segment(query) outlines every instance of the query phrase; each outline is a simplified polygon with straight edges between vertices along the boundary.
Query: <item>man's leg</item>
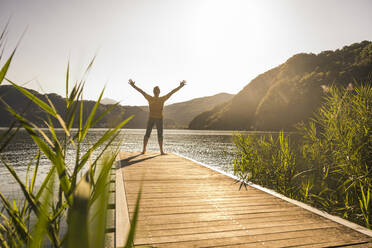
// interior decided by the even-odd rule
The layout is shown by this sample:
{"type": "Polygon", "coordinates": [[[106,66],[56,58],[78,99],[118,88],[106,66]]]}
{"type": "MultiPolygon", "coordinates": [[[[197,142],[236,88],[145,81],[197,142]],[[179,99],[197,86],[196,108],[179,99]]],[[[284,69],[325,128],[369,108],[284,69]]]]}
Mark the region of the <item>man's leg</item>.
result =
{"type": "Polygon", "coordinates": [[[157,119],[156,122],[157,131],[158,137],[158,141],[161,155],[165,155],[167,153],[164,153],[163,148],[163,119],[161,118],[162,119],[157,119]]]}
{"type": "Polygon", "coordinates": [[[160,149],[160,154],[162,155],[166,155],[166,154],[163,150],[163,141],[161,140],[158,141],[160,149]]]}
{"type": "Polygon", "coordinates": [[[146,132],[144,138],[143,145],[143,149],[142,153],[143,155],[146,151],[147,144],[154,124],[154,119],[150,118],[149,117],[147,124],[146,132]]]}
{"type": "Polygon", "coordinates": [[[142,154],[145,154],[146,151],[146,147],[148,142],[149,137],[145,136],[144,135],[143,148],[142,154]]]}

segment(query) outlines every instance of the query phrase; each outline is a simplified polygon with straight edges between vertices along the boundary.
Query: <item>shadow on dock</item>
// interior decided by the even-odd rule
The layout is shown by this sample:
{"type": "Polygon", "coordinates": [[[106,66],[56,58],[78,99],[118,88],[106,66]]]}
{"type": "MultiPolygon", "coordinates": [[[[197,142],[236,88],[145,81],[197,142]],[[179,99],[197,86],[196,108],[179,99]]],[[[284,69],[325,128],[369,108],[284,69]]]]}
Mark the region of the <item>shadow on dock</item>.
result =
{"type": "Polygon", "coordinates": [[[145,161],[159,156],[161,155],[155,155],[143,158],[137,158],[144,154],[136,154],[138,155],[131,156],[126,158],[119,161],[120,163],[120,168],[126,167],[131,165],[145,161]]]}

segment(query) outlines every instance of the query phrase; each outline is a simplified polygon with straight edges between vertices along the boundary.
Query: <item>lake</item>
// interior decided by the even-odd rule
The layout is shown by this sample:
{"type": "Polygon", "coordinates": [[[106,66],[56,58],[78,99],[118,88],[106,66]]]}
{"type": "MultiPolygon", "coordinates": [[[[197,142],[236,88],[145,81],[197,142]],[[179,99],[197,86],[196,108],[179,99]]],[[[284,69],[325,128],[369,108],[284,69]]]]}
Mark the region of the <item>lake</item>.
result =
{"type": "MultiPolygon", "coordinates": [[[[232,142],[232,131],[208,131],[182,130],[166,129],[164,132],[164,152],[176,153],[203,163],[222,170],[231,173],[234,160],[234,146],[232,142]]],[[[12,141],[5,151],[2,152],[2,156],[13,166],[22,179],[26,177],[27,164],[37,153],[37,148],[36,146],[25,131],[20,131],[12,141]]],[[[145,129],[123,129],[114,146],[118,144],[121,139],[120,151],[139,152],[142,150],[142,145],[145,129]]],[[[0,192],[6,195],[11,195],[15,196],[20,193],[17,185],[2,163],[0,166],[0,192]]],[[[83,145],[83,150],[87,150],[92,142],[102,136],[106,129],[91,129],[89,132],[83,145]]],[[[154,129],[148,143],[147,152],[159,152],[157,140],[156,130],[154,129]]],[[[47,159],[43,158],[40,164],[38,176],[39,179],[44,177],[51,163],[47,159]]],[[[67,162],[74,162],[74,154],[73,150],[69,150],[67,162]]],[[[57,131],[62,134],[62,130],[57,131]]],[[[92,155],[97,155],[98,151],[92,155]]]]}

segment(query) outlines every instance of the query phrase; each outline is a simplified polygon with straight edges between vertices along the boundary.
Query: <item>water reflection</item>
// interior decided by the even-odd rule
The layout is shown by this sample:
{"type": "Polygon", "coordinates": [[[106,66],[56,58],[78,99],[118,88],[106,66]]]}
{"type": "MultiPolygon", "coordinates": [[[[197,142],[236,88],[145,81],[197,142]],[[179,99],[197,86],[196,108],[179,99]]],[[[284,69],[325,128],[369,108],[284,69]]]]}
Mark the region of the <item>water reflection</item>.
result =
{"type": "MultiPolygon", "coordinates": [[[[231,138],[232,131],[205,131],[183,130],[164,130],[164,148],[165,152],[171,152],[180,154],[206,164],[223,170],[229,172],[233,164],[234,154],[234,148],[231,138]]],[[[22,179],[26,177],[27,164],[38,152],[37,148],[29,137],[25,131],[20,131],[12,141],[2,155],[15,169],[22,179]]],[[[142,150],[142,143],[145,130],[139,129],[123,129],[117,141],[112,145],[117,146],[122,139],[120,151],[139,152],[142,150]]],[[[15,196],[20,193],[18,188],[14,181],[4,166],[0,164],[0,191],[6,195],[10,194],[15,196]]],[[[83,151],[87,151],[92,144],[102,136],[106,129],[92,129],[88,134],[83,146],[83,151]]],[[[154,129],[148,144],[147,151],[152,152],[159,152],[157,140],[156,131],[154,129]]],[[[38,181],[45,176],[51,163],[43,157],[40,164],[38,176],[38,181]]],[[[67,163],[71,166],[73,166],[75,154],[72,148],[68,150],[67,158],[67,163]]],[[[93,154],[93,158],[99,154],[99,149],[93,154]]],[[[62,135],[62,130],[56,132],[62,135]]]]}

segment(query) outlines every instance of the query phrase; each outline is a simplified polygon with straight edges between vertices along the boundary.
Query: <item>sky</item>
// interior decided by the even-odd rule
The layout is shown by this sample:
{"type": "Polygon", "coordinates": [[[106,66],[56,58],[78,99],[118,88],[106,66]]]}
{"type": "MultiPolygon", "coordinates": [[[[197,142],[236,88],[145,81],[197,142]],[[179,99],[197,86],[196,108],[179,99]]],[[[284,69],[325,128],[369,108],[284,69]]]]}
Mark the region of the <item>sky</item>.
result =
{"type": "Polygon", "coordinates": [[[92,58],[96,56],[94,65],[87,78],[84,94],[85,99],[93,100],[97,99],[102,89],[106,87],[104,97],[120,101],[122,105],[143,105],[147,103],[143,97],[128,85],[128,78],[133,79],[137,85],[150,94],[154,86],[158,85],[164,95],[177,86],[181,80],[187,80],[187,85],[170,99],[168,103],[179,102],[223,92],[236,94],[253,79],[260,74],[284,62],[296,53],[318,53],[325,50],[334,50],[353,43],[372,39],[372,0],[315,0],[311,1],[293,0],[117,0],[0,0],[0,31],[9,23],[5,55],[9,55],[24,32],[7,77],[21,85],[46,93],[65,94],[65,76],[68,61],[71,69],[71,79],[75,81],[81,79],[87,66],[92,58]]]}

